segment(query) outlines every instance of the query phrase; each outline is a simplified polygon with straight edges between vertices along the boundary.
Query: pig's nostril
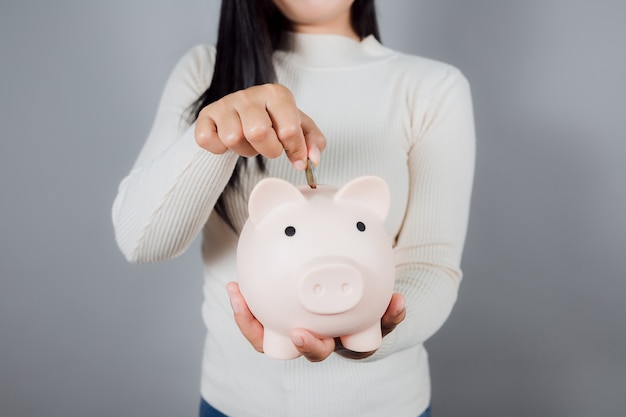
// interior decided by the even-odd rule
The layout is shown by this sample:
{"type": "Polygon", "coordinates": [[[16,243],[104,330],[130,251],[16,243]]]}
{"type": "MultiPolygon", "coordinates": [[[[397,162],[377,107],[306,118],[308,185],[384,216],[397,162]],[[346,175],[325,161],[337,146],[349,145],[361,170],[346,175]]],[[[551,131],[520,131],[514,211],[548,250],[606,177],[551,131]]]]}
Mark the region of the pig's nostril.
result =
{"type": "Polygon", "coordinates": [[[347,262],[342,263],[331,259],[328,263],[312,268],[304,273],[298,291],[298,301],[307,311],[317,314],[338,314],[352,309],[360,302],[363,295],[363,278],[359,270],[347,262]]]}

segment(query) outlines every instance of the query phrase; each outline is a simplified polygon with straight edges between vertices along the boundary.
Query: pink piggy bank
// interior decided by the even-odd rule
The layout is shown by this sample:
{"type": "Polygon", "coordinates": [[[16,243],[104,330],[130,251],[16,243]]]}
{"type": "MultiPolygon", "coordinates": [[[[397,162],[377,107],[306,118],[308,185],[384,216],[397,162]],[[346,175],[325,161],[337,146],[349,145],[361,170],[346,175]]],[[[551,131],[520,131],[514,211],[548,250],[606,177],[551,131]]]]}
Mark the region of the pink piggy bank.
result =
{"type": "Polygon", "coordinates": [[[263,350],[268,356],[279,359],[291,359],[300,356],[289,336],[290,331],[296,328],[306,329],[321,337],[339,337],[346,348],[354,351],[365,352],[379,348],[382,341],[380,321],[390,302],[394,289],[395,266],[391,239],[383,226],[390,205],[390,193],[387,184],[380,177],[364,176],[352,180],[339,189],[321,184],[314,190],[305,185],[298,188],[286,181],[276,178],[268,178],[259,182],[249,197],[249,217],[242,230],[237,247],[237,270],[240,289],[251,311],[264,327],[263,350]]]}

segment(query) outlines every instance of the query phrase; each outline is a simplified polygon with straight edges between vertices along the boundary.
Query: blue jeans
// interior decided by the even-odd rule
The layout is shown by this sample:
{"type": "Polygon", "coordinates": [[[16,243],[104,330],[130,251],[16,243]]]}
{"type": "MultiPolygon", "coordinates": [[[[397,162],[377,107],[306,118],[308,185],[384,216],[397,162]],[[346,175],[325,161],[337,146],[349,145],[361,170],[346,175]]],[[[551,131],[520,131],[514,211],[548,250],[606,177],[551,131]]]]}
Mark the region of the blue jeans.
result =
{"type": "Polygon", "coordinates": [[[214,408],[203,399],[201,401],[200,408],[199,417],[229,417],[214,408]]]}
{"type": "MultiPolygon", "coordinates": [[[[201,401],[199,417],[229,417],[215,409],[203,399],[201,401]]],[[[430,406],[424,413],[418,417],[431,417],[430,406]]]]}

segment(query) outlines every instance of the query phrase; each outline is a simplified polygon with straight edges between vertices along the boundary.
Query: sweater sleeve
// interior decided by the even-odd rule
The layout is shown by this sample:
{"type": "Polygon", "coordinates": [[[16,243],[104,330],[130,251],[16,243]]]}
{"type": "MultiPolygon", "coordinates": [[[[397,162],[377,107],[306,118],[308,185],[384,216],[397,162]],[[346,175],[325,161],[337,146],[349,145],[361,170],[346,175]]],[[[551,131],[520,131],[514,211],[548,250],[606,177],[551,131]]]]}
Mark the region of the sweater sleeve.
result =
{"type": "Polygon", "coordinates": [[[415,141],[410,148],[408,157],[410,180],[410,191],[406,215],[395,247],[396,269],[396,291],[405,296],[407,313],[405,320],[385,338],[382,348],[373,356],[373,360],[424,342],[440,328],[448,317],[456,300],[458,288],[462,277],[460,263],[467,229],[475,160],[475,132],[470,87],[465,77],[455,68],[448,68],[444,77],[439,82],[426,101],[420,100],[426,108],[420,112],[420,119],[413,121],[415,141]]]}
{"type": "Polygon", "coordinates": [[[175,257],[185,251],[206,222],[215,203],[228,182],[237,161],[237,156],[231,152],[220,155],[213,154],[199,147],[194,139],[194,125],[187,122],[189,107],[208,87],[212,74],[215,50],[206,46],[197,46],[183,56],[171,73],[164,89],[150,133],[130,173],[121,182],[113,206],[112,215],[115,234],[118,245],[125,256],[131,262],[139,263],[154,262],[175,257]]]}

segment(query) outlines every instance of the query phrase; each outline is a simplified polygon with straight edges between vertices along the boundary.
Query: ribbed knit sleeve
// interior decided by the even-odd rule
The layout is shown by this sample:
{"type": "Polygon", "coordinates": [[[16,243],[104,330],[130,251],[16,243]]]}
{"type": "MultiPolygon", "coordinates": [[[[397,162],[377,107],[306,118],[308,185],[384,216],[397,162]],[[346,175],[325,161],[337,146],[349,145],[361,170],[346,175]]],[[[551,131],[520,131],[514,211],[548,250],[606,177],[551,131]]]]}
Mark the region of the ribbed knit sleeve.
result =
{"type": "Polygon", "coordinates": [[[475,134],[471,95],[468,80],[456,69],[450,66],[441,79],[431,83],[434,87],[427,98],[421,97],[420,101],[426,106],[423,113],[417,111],[421,119],[412,121],[413,139],[408,155],[410,190],[406,214],[395,249],[396,265],[396,290],[406,297],[407,317],[396,329],[385,338],[383,345],[371,360],[423,343],[439,329],[448,317],[456,300],[458,288],[462,277],[460,263],[467,229],[470,200],[474,173],[475,147],[475,134]]]}
{"type": "Polygon", "coordinates": [[[150,134],[130,174],[121,182],[113,207],[113,224],[118,245],[128,260],[132,262],[154,262],[174,257],[182,253],[191,243],[208,218],[215,203],[228,181],[236,163],[237,155],[230,152],[220,155],[212,154],[197,146],[194,136],[194,126],[188,123],[189,107],[207,88],[211,79],[215,52],[212,47],[198,46],[189,51],[178,63],[170,75],[162,95],[150,134]]]}

